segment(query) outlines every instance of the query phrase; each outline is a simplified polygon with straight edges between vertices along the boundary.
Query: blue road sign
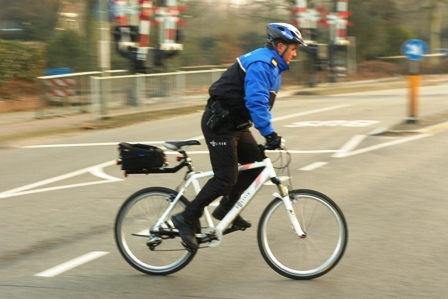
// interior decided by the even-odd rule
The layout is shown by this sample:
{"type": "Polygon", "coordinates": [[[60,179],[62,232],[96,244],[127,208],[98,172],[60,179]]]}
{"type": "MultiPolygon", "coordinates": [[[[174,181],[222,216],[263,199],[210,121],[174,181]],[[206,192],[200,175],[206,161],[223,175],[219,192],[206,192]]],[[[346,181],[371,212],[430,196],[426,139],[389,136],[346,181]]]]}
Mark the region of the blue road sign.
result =
{"type": "Polygon", "coordinates": [[[428,51],[428,49],[427,45],[424,41],[417,39],[411,39],[406,41],[402,44],[401,51],[401,52],[407,59],[412,60],[421,60],[428,51]]]}

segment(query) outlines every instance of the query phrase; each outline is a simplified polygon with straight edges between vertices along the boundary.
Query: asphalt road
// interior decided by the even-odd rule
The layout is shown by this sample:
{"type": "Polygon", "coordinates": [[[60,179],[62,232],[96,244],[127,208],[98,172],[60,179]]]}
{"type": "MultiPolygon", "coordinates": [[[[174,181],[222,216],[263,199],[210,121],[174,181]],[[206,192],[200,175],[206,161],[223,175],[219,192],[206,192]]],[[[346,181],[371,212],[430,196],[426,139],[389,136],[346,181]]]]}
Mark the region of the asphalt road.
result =
{"type": "MultiPolygon", "coordinates": [[[[290,168],[295,189],[302,188],[319,190],[336,201],[345,214],[349,229],[349,243],[342,261],[328,274],[312,281],[295,281],[282,277],[268,267],[260,255],[256,241],[256,226],[263,209],[272,200],[273,186],[265,186],[244,213],[245,217],[252,220],[255,228],[227,235],[219,247],[201,250],[190,264],[178,273],[162,277],[144,275],[131,268],[120,256],[113,239],[113,221],[119,207],[128,196],[145,187],[162,185],[174,189],[180,182],[184,173],[166,175],[136,175],[124,178],[119,168],[112,163],[117,156],[117,142],[147,142],[160,146],[164,140],[199,139],[203,145],[190,148],[197,172],[209,169],[209,161],[199,127],[200,113],[143,123],[115,129],[62,135],[58,138],[22,141],[18,147],[0,150],[0,233],[0,298],[172,298],[445,298],[448,293],[448,262],[446,258],[448,243],[446,236],[448,209],[446,177],[448,173],[447,145],[448,132],[442,131],[432,134],[408,134],[392,136],[375,136],[370,133],[381,128],[390,126],[404,119],[407,109],[407,90],[393,90],[314,97],[291,96],[277,100],[273,112],[275,129],[285,138],[293,159],[290,168]],[[86,255],[91,258],[87,261],[50,277],[40,276],[45,271],[86,255]]],[[[423,116],[446,110],[447,85],[422,88],[420,110],[423,116]]],[[[174,155],[168,154],[169,159],[174,163],[174,155]]]]}

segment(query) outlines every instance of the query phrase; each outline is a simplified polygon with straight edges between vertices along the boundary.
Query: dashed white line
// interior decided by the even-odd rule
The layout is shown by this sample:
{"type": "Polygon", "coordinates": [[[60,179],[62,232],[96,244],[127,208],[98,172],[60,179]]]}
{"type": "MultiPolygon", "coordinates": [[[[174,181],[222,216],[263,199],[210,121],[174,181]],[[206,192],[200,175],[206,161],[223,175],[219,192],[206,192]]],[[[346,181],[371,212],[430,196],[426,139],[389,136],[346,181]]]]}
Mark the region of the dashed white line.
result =
{"type": "Polygon", "coordinates": [[[329,163],[327,162],[315,162],[311,164],[301,168],[298,170],[306,171],[310,171],[316,169],[325,165],[329,163]]]}
{"type": "Polygon", "coordinates": [[[109,253],[109,252],[98,251],[94,251],[64,263],[44,271],[37,274],[35,274],[35,276],[44,277],[53,277],[74,268],[91,261],[105,255],[109,253]]]}

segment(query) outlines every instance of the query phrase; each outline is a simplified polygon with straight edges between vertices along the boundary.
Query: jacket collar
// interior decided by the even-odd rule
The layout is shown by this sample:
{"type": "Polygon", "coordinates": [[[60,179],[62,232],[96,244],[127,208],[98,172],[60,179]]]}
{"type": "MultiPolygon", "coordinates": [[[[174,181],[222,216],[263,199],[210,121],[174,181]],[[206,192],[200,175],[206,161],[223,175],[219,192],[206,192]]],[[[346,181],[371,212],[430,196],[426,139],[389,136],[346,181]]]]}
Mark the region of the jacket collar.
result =
{"type": "Polygon", "coordinates": [[[287,64],[286,63],[276,51],[272,49],[268,48],[267,48],[272,54],[278,65],[277,65],[280,71],[281,72],[282,72],[289,69],[289,65],[287,64]]]}

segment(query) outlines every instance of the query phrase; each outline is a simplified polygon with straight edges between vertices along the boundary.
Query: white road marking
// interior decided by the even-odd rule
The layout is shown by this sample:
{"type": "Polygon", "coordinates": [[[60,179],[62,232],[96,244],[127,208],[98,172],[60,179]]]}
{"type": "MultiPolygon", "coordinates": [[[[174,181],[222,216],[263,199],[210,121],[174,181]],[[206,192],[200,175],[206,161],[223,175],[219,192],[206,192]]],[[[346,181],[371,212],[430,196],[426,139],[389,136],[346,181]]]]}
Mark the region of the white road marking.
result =
{"type": "MultiPolygon", "coordinates": [[[[77,147],[98,146],[104,146],[117,145],[121,142],[105,142],[103,143],[90,143],[70,144],[54,144],[26,146],[21,147],[23,148],[27,148],[31,149],[40,148],[48,148],[69,147],[77,147]]],[[[142,141],[138,142],[131,142],[133,143],[137,143],[150,144],[148,143],[155,144],[162,144],[165,142],[163,141],[142,141]]]]}
{"type": "Polygon", "coordinates": [[[300,168],[299,170],[305,171],[309,171],[314,170],[327,164],[329,163],[327,162],[315,162],[307,166],[300,168]]]}
{"type": "Polygon", "coordinates": [[[339,154],[333,156],[333,157],[342,158],[368,152],[389,146],[395,145],[403,143],[410,141],[416,140],[427,137],[432,136],[432,134],[419,134],[421,135],[417,135],[388,142],[376,145],[350,152],[342,152],[339,154]]]}
{"type": "Polygon", "coordinates": [[[98,166],[96,167],[91,167],[89,171],[91,174],[109,181],[120,181],[123,180],[109,175],[105,174],[103,170],[103,167],[98,167],[98,166]]]}
{"type": "Polygon", "coordinates": [[[103,163],[93,166],[55,177],[38,182],[13,189],[0,193],[0,198],[5,198],[19,195],[26,194],[55,190],[96,184],[119,181],[123,179],[121,179],[110,177],[113,180],[91,182],[56,187],[26,191],[28,190],[39,187],[66,179],[83,174],[89,172],[95,172],[97,168],[101,168],[109,166],[115,164],[116,162],[115,160],[103,163]]]}
{"type": "MultiPolygon", "coordinates": [[[[90,167],[28,185],[13,189],[0,193],[0,199],[15,196],[34,193],[70,188],[113,182],[122,181],[123,179],[116,178],[108,175],[103,172],[102,168],[115,164],[115,160],[90,167]],[[98,181],[76,184],[31,190],[31,189],[86,173],[86,171],[105,180],[98,181]]],[[[351,152],[366,136],[364,135],[356,135],[352,138],[338,150],[310,150],[306,151],[294,150],[288,152],[296,154],[335,153],[332,157],[341,158],[350,156],[405,142],[410,141],[429,136],[428,133],[393,141],[351,152]]],[[[279,121],[299,116],[322,112],[352,106],[345,103],[345,105],[340,105],[302,112],[272,119],[272,121],[279,121]]],[[[120,142],[108,142],[106,143],[63,144],[26,146],[23,148],[38,148],[61,147],[90,146],[116,145],[120,142]]],[[[300,169],[303,170],[312,170],[327,164],[326,162],[317,162],[300,169]]],[[[163,144],[165,141],[143,141],[137,143],[154,144],[163,144]]],[[[199,154],[208,154],[208,151],[189,151],[190,155],[199,154]]],[[[200,140],[205,138],[202,135],[190,138],[192,140],[200,140]]],[[[166,154],[173,155],[177,155],[177,152],[166,151],[166,154]]]]}
{"type": "Polygon", "coordinates": [[[323,108],[314,110],[307,111],[289,115],[284,116],[275,118],[272,119],[272,122],[279,121],[300,116],[312,114],[322,112],[338,109],[351,106],[352,105],[346,104],[342,105],[340,105],[323,108]]]}
{"type": "MultiPolygon", "coordinates": [[[[203,154],[207,154],[210,152],[208,151],[188,151],[188,155],[203,154]]],[[[169,151],[165,151],[165,154],[170,155],[179,155],[179,153],[177,152],[169,151]]]]}
{"type": "MultiPolygon", "coordinates": [[[[24,146],[22,148],[34,149],[39,148],[47,148],[70,147],[75,147],[98,146],[105,146],[116,145],[120,142],[105,142],[103,143],[91,143],[69,144],[55,144],[24,146]]],[[[342,108],[352,106],[347,104],[343,104],[345,105],[340,105],[334,106],[318,109],[297,113],[271,119],[273,123],[274,122],[305,115],[328,111],[342,108]]],[[[131,143],[155,144],[162,144],[166,141],[142,141],[138,142],[128,142],[131,143]]],[[[193,137],[187,140],[200,140],[204,139],[204,135],[198,135],[200,136],[193,137]]],[[[205,152],[200,152],[203,153],[205,152]]]]}
{"type": "Polygon", "coordinates": [[[37,274],[35,274],[35,276],[46,277],[53,277],[69,270],[98,258],[105,255],[109,253],[109,252],[98,251],[94,251],[69,261],[37,274]]]}
{"type": "Polygon", "coordinates": [[[340,157],[346,153],[349,152],[357,146],[365,139],[366,135],[355,135],[347,142],[340,148],[340,150],[335,153],[332,157],[340,157]]]}
{"type": "Polygon", "coordinates": [[[284,125],[284,127],[293,127],[297,128],[308,127],[335,127],[339,126],[348,127],[364,127],[372,125],[377,123],[380,121],[366,120],[356,120],[352,121],[340,120],[330,120],[328,121],[309,121],[295,122],[293,123],[288,125],[284,125]]]}
{"type": "MultiPolygon", "coordinates": [[[[99,146],[104,146],[117,145],[121,142],[106,142],[102,143],[90,143],[68,144],[47,144],[41,145],[23,146],[22,148],[34,149],[39,148],[49,148],[70,147],[78,147],[99,146]]],[[[164,141],[138,141],[132,142],[128,141],[128,143],[132,143],[153,144],[163,144],[166,142],[164,141]]],[[[205,138],[201,135],[202,136],[197,136],[187,140],[201,140],[205,138]]]]}
{"type": "Polygon", "coordinates": [[[45,192],[58,190],[71,188],[82,187],[92,185],[108,183],[116,182],[118,180],[110,181],[102,180],[104,181],[95,181],[83,183],[73,184],[60,186],[44,188],[26,191],[13,193],[11,194],[6,194],[0,193],[0,199],[30,194],[45,192]]]}
{"type": "Polygon", "coordinates": [[[337,150],[288,150],[289,153],[300,154],[312,154],[329,153],[334,153],[339,151],[337,150]]]}

